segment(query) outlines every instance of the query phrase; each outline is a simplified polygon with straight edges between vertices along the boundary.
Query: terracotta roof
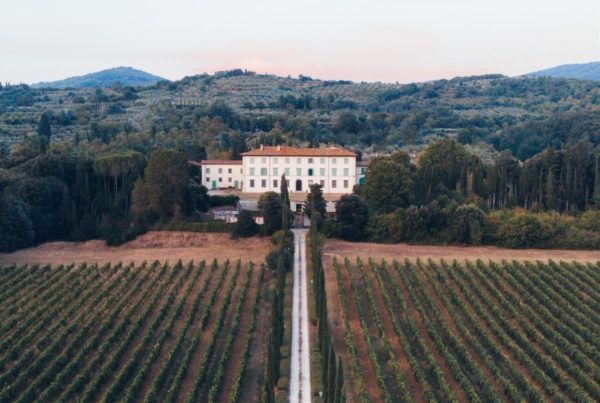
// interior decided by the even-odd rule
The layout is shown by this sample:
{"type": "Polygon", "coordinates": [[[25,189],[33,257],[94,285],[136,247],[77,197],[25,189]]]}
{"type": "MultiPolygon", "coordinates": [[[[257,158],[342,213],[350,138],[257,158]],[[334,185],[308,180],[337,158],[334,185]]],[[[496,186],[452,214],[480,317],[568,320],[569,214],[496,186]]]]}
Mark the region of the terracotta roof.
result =
{"type": "Polygon", "coordinates": [[[202,160],[201,162],[200,160],[200,165],[242,165],[242,160],[202,160]]]}
{"type": "Polygon", "coordinates": [[[304,156],[343,157],[356,157],[355,153],[351,151],[335,147],[325,148],[306,148],[282,146],[264,146],[259,149],[255,149],[241,154],[244,156],[304,156]]]}

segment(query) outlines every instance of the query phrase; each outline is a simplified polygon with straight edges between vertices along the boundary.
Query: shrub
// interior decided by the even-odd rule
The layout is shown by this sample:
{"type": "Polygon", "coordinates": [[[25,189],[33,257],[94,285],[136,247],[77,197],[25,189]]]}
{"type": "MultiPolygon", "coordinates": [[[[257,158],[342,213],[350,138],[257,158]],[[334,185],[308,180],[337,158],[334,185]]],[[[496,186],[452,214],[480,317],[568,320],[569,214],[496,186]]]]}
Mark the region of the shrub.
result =
{"type": "Polygon", "coordinates": [[[238,220],[233,229],[232,233],[232,237],[236,238],[239,237],[249,237],[253,236],[257,234],[259,230],[259,225],[255,222],[251,212],[247,210],[241,210],[239,213],[238,220]]]}
{"type": "Polygon", "coordinates": [[[234,195],[228,195],[224,196],[218,195],[210,195],[208,201],[209,207],[216,207],[232,205],[230,206],[236,206],[239,200],[239,197],[234,195]]]}
{"type": "Polygon", "coordinates": [[[499,242],[506,247],[515,248],[529,248],[538,246],[541,238],[540,235],[542,230],[542,226],[539,220],[535,215],[529,214],[523,214],[512,218],[503,224],[501,226],[499,230],[499,242]]]}

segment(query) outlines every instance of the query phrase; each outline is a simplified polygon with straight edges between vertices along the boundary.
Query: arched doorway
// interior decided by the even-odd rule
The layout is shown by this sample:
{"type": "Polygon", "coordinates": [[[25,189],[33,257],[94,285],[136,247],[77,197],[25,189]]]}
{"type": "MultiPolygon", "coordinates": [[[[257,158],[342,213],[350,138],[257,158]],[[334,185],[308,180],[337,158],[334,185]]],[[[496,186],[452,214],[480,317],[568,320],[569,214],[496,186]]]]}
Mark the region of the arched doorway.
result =
{"type": "Polygon", "coordinates": [[[296,183],[295,190],[298,191],[302,191],[302,181],[298,179],[297,181],[296,179],[296,183]]]}

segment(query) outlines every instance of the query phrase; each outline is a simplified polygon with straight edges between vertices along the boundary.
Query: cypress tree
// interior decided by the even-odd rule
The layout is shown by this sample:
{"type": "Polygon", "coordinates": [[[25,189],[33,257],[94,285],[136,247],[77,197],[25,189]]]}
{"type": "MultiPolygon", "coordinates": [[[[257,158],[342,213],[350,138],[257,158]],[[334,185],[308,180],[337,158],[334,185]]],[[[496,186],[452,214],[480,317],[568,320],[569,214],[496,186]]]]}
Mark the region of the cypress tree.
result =
{"type": "Polygon", "coordinates": [[[551,168],[548,170],[548,171],[546,183],[546,207],[549,209],[555,209],[555,203],[554,180],[551,168]]]}
{"type": "Polygon", "coordinates": [[[596,208],[596,209],[600,209],[600,168],[599,153],[596,153],[595,156],[594,182],[594,188],[592,197],[592,201],[596,208]]]}

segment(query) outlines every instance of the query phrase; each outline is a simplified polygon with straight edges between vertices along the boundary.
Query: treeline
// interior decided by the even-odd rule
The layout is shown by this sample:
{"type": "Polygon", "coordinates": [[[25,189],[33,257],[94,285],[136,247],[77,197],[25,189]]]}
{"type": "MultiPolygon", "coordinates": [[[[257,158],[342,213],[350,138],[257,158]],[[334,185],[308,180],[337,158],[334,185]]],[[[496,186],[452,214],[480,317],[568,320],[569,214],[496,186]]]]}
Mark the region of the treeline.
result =
{"type": "Polygon", "coordinates": [[[490,164],[485,163],[454,140],[446,139],[428,146],[414,163],[406,153],[398,152],[390,156],[376,158],[370,162],[364,184],[355,188],[355,194],[343,196],[337,204],[336,218],[325,221],[326,233],[351,240],[372,240],[380,242],[450,243],[469,244],[491,243],[512,247],[600,248],[600,212],[596,210],[600,205],[600,168],[598,151],[582,142],[556,150],[549,149],[522,163],[505,150],[490,164]]]}
{"type": "Polygon", "coordinates": [[[54,240],[74,240],[79,241],[97,238],[105,239],[110,244],[120,243],[160,224],[189,221],[201,222],[201,213],[207,210],[211,202],[206,189],[192,180],[192,170],[184,154],[169,149],[157,149],[147,159],[143,154],[133,151],[109,153],[97,156],[81,153],[49,151],[9,169],[0,169],[0,251],[10,251],[54,240]]]}
{"type": "Polygon", "coordinates": [[[314,199],[311,205],[311,216],[314,219],[311,221],[310,242],[310,255],[312,270],[312,278],[318,329],[317,335],[318,349],[320,360],[320,381],[323,388],[323,398],[325,402],[332,403],[340,403],[345,402],[344,379],[344,373],[342,360],[336,353],[330,331],[328,322],[327,295],[325,283],[325,276],[322,258],[322,253],[323,237],[317,230],[317,211],[314,207],[314,199]]]}
{"type": "Polygon", "coordinates": [[[271,322],[269,330],[267,364],[261,401],[268,403],[283,402],[287,401],[289,385],[291,333],[292,280],[291,275],[294,251],[293,242],[293,234],[289,229],[291,216],[290,212],[289,195],[284,181],[281,188],[280,209],[280,216],[281,230],[275,232],[271,238],[274,246],[266,259],[269,268],[275,272],[276,285],[271,295],[271,322]]]}

